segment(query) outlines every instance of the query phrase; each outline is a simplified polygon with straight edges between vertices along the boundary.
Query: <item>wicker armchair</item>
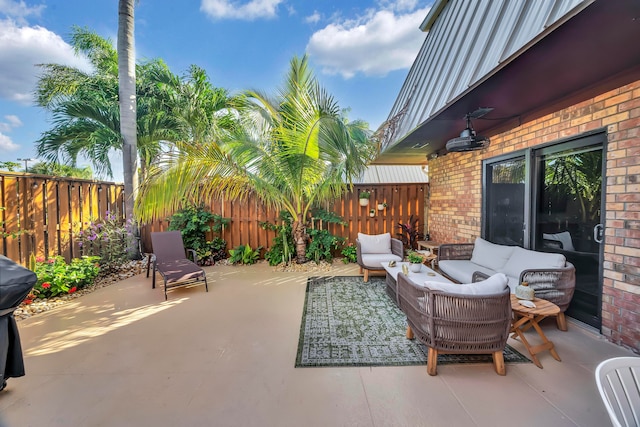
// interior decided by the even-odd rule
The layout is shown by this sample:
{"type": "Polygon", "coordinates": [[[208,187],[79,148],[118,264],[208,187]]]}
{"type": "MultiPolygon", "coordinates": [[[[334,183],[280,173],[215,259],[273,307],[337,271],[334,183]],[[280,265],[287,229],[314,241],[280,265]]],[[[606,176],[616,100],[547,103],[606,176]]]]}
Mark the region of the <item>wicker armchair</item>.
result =
{"type": "Polygon", "coordinates": [[[509,289],[505,288],[503,293],[492,295],[467,295],[453,294],[436,291],[413,283],[403,273],[399,273],[397,278],[398,290],[398,298],[400,309],[406,314],[408,323],[407,338],[412,339],[416,337],[429,348],[427,371],[429,375],[437,375],[437,353],[474,354],[492,354],[494,367],[497,374],[506,375],[503,352],[508,339],[512,315],[509,289]]]}
{"type": "MultiPolygon", "coordinates": [[[[560,268],[529,269],[523,270],[518,278],[518,283],[528,282],[530,287],[534,289],[536,297],[544,299],[554,303],[560,308],[560,312],[557,317],[557,323],[559,330],[567,331],[567,325],[564,313],[567,309],[573,296],[575,289],[575,268],[572,263],[567,261],[564,267],[560,268]]],[[[447,244],[440,246],[438,257],[438,262],[446,260],[470,260],[472,256],[474,245],[473,243],[468,244],[447,244]]],[[[489,274],[477,271],[476,273],[481,280],[488,278],[489,274]]]]}

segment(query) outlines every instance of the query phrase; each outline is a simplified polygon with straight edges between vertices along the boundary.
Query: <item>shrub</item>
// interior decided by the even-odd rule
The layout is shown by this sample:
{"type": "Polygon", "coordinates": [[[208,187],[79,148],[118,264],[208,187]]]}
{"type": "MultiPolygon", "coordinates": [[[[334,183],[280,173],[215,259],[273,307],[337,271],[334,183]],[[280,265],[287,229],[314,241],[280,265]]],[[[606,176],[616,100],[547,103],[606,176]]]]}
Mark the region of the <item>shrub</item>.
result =
{"type": "Polygon", "coordinates": [[[256,248],[256,250],[251,249],[250,245],[240,245],[235,248],[229,251],[230,255],[229,261],[234,264],[243,264],[247,265],[256,263],[259,258],[260,252],[261,247],[256,248]]]}
{"type": "Polygon", "coordinates": [[[417,249],[417,243],[419,236],[418,232],[417,225],[419,218],[412,214],[408,222],[406,223],[398,223],[397,227],[401,229],[401,232],[396,234],[401,240],[405,248],[413,249],[417,249]]]}
{"type": "Polygon", "coordinates": [[[333,259],[332,250],[339,248],[344,239],[344,238],[332,235],[328,230],[320,229],[307,230],[311,240],[307,248],[306,255],[308,259],[314,260],[318,264],[321,260],[325,260],[330,263],[333,259]]]}
{"type": "Polygon", "coordinates": [[[107,210],[103,221],[91,221],[86,228],[82,230],[78,233],[79,245],[82,249],[83,255],[90,256],[97,256],[103,273],[106,273],[118,270],[126,261],[133,258],[136,254],[130,253],[135,237],[132,230],[131,220],[124,225],[116,214],[108,211],[107,210]]]}
{"type": "Polygon", "coordinates": [[[272,246],[265,252],[265,258],[272,267],[281,263],[289,263],[295,253],[295,245],[292,237],[291,216],[286,212],[281,212],[280,219],[282,221],[282,225],[276,225],[266,222],[261,223],[261,228],[275,231],[276,235],[272,241],[272,246]]]}
{"type": "Polygon", "coordinates": [[[206,264],[217,260],[226,258],[226,241],[218,237],[212,241],[206,241],[206,233],[210,232],[219,233],[224,225],[229,223],[230,219],[207,211],[203,205],[198,206],[194,205],[190,205],[178,211],[171,216],[168,230],[180,230],[185,248],[195,250],[199,264],[206,264]],[[221,256],[220,249],[224,250],[224,255],[221,256]]]}
{"type": "Polygon", "coordinates": [[[343,261],[345,264],[358,262],[357,261],[357,250],[356,245],[352,244],[354,243],[349,243],[348,245],[344,246],[341,252],[343,256],[343,261]]]}
{"type": "Polygon", "coordinates": [[[61,256],[44,261],[36,262],[35,270],[38,280],[32,292],[33,296],[39,298],[48,298],[60,295],[73,293],[93,283],[100,270],[98,262],[101,257],[95,256],[85,256],[73,259],[68,265],[61,256]]]}

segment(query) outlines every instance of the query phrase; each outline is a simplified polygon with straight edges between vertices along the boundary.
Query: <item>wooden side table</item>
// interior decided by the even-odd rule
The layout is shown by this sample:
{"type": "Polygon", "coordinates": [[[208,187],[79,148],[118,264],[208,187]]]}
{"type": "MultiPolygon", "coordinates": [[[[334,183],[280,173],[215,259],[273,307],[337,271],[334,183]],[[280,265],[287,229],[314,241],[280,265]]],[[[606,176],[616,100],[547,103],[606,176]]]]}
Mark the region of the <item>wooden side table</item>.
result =
{"type": "Polygon", "coordinates": [[[544,299],[536,298],[533,301],[536,307],[531,308],[521,305],[519,300],[511,293],[511,303],[513,314],[513,318],[511,332],[514,334],[510,337],[520,339],[530,354],[535,365],[542,369],[543,367],[536,355],[543,351],[548,350],[554,359],[561,361],[560,357],[556,351],[553,343],[547,338],[538,323],[547,316],[557,316],[560,311],[559,307],[553,303],[544,299]],[[532,327],[534,328],[542,340],[542,344],[532,346],[526,338],[523,332],[532,327]]]}

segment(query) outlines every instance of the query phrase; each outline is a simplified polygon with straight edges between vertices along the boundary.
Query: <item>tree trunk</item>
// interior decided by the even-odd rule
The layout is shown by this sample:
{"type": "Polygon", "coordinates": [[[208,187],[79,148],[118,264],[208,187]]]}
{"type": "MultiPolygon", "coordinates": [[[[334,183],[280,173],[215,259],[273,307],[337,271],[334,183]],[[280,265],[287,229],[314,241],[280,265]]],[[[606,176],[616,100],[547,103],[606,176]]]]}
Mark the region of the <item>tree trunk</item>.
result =
{"type": "Polygon", "coordinates": [[[125,196],[125,218],[133,224],[134,220],[133,210],[138,188],[137,165],[137,134],[135,53],[134,30],[134,0],[119,0],[118,13],[119,14],[117,47],[118,57],[119,101],[120,113],[120,131],[123,142],[123,172],[125,196]]]}
{"type": "Polygon", "coordinates": [[[296,259],[297,263],[301,264],[307,262],[306,255],[306,243],[308,238],[305,227],[303,220],[302,222],[302,217],[299,213],[297,220],[293,222],[292,227],[292,232],[296,250],[296,259]]]}

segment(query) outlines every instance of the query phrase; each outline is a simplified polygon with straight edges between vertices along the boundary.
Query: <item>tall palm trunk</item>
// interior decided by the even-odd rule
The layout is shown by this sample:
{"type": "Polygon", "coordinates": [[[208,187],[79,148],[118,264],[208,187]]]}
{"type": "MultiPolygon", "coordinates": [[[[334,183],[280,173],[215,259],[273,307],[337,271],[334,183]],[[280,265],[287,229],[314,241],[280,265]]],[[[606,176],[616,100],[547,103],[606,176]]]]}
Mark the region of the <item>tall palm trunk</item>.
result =
{"type": "Polygon", "coordinates": [[[292,232],[295,245],[296,253],[296,261],[300,264],[306,262],[306,244],[308,239],[308,235],[306,233],[305,225],[301,214],[298,214],[297,219],[293,222],[292,227],[292,232]]]}
{"type": "MultiPolygon", "coordinates": [[[[120,129],[123,140],[123,171],[125,195],[125,218],[133,223],[134,207],[138,187],[137,164],[137,148],[136,81],[135,58],[134,23],[134,0],[119,0],[118,13],[119,14],[117,48],[118,60],[119,101],[120,111],[120,129]]],[[[130,254],[134,254],[135,248],[131,248],[130,254]]]]}

